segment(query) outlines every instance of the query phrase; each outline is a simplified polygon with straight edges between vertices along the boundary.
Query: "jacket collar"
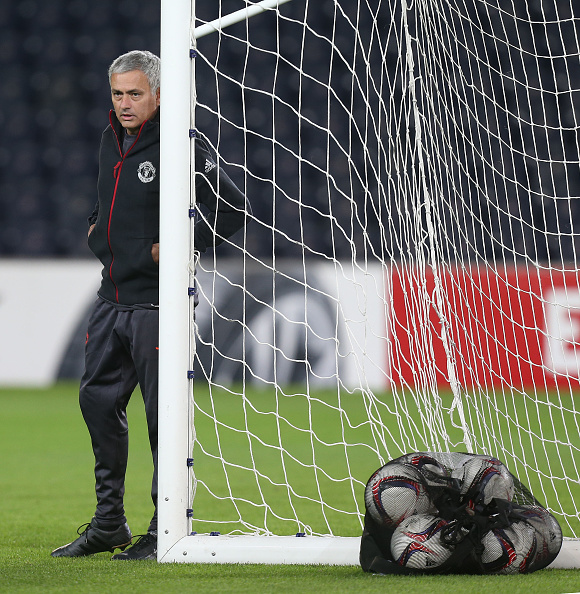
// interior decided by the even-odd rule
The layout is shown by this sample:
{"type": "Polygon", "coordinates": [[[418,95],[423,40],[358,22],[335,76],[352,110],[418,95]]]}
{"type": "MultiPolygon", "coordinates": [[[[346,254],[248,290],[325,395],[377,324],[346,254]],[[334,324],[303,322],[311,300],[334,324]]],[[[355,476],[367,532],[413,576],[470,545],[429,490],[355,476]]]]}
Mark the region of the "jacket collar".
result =
{"type": "MultiPolygon", "coordinates": [[[[114,133],[120,153],[122,154],[122,147],[124,135],[124,129],[120,122],[116,116],[115,112],[112,108],[109,113],[109,118],[110,126],[114,133]]],[[[154,116],[149,120],[145,120],[142,124],[137,136],[137,137],[141,137],[146,130],[152,127],[158,128],[160,120],[160,109],[158,108],[154,116]]]]}

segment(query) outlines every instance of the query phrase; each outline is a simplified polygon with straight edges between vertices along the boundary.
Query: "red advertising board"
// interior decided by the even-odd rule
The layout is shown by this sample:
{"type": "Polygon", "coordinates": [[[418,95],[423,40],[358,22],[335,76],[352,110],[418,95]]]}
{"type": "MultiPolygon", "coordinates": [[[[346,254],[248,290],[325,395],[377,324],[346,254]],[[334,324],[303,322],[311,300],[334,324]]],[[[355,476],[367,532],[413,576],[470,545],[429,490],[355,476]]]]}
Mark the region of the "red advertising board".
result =
{"type": "Polygon", "coordinates": [[[448,359],[445,348],[447,342],[458,381],[465,387],[477,385],[484,387],[507,385],[524,388],[560,385],[564,383],[577,387],[580,376],[580,296],[578,271],[557,271],[540,268],[515,267],[503,269],[482,266],[471,268],[443,268],[438,271],[439,284],[432,270],[419,274],[417,270],[405,269],[394,270],[390,279],[392,310],[389,323],[391,358],[391,375],[395,383],[414,385],[418,365],[429,365],[428,361],[434,360],[437,384],[449,385],[448,359]]]}

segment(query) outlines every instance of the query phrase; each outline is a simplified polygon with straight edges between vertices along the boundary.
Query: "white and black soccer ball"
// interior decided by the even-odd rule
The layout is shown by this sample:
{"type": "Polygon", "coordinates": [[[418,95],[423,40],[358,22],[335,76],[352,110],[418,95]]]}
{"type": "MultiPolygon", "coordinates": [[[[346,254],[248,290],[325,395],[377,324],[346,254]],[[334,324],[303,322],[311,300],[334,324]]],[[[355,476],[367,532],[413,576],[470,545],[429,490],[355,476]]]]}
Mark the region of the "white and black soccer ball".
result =
{"type": "Polygon", "coordinates": [[[398,565],[412,569],[426,571],[438,568],[451,557],[453,550],[444,544],[441,538],[441,532],[449,523],[445,520],[432,514],[417,514],[409,517],[402,521],[393,533],[391,540],[391,553],[394,560],[398,565]]]}
{"type": "Polygon", "coordinates": [[[561,528],[555,517],[542,507],[535,505],[523,505],[518,508],[519,513],[522,514],[526,522],[535,530],[536,544],[536,549],[535,558],[530,561],[534,568],[542,568],[546,566],[556,557],[560,550],[562,545],[563,539],[561,528]]]}
{"type": "Polygon", "coordinates": [[[407,463],[389,463],[375,472],[368,481],[365,490],[365,506],[372,518],[379,524],[394,528],[403,520],[415,514],[422,514],[427,513],[435,509],[432,503],[423,478],[419,470],[407,463]]]}
{"type": "Polygon", "coordinates": [[[512,501],[515,491],[515,487],[513,477],[505,465],[495,458],[486,456],[472,456],[464,464],[452,472],[453,478],[457,478],[461,486],[460,491],[462,495],[469,494],[476,497],[477,501],[486,505],[494,498],[512,501]]]}
{"type": "Polygon", "coordinates": [[[534,528],[525,521],[518,521],[505,528],[494,529],[485,533],[481,541],[483,548],[480,559],[486,573],[503,574],[511,574],[526,573],[535,558],[538,545],[534,528]]]}
{"type": "Polygon", "coordinates": [[[447,485],[450,473],[434,456],[429,453],[424,453],[418,452],[409,456],[408,462],[420,471],[428,487],[429,486],[440,486],[447,485]]]}

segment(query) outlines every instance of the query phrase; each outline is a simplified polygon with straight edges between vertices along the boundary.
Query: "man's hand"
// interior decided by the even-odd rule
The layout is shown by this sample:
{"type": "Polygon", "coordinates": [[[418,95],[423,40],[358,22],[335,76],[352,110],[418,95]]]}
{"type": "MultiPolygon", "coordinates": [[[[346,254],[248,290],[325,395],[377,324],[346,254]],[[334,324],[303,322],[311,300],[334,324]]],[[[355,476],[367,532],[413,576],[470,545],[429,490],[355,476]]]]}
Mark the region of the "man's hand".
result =
{"type": "Polygon", "coordinates": [[[93,230],[95,226],[95,224],[91,224],[93,225],[90,225],[88,232],[88,236],[90,236],[90,235],[93,230]]]}
{"type": "Polygon", "coordinates": [[[159,264],[159,243],[154,243],[152,246],[151,253],[153,260],[156,264],[159,264]]]}

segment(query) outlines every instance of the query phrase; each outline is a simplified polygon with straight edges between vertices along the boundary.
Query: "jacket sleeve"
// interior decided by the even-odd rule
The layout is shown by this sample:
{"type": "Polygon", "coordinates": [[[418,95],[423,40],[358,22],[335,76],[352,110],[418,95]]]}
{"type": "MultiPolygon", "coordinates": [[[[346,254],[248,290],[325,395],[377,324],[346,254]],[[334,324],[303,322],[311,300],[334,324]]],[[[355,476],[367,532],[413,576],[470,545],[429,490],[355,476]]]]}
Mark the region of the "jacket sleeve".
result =
{"type": "Polygon", "coordinates": [[[208,247],[219,245],[226,239],[243,227],[247,214],[251,214],[251,208],[247,199],[225,172],[216,163],[203,139],[197,138],[195,142],[196,201],[205,206],[206,213],[198,209],[199,218],[194,227],[194,248],[204,253],[208,247]]]}
{"type": "Polygon", "coordinates": [[[99,202],[97,201],[95,205],[94,209],[90,216],[88,218],[88,223],[89,227],[94,224],[96,223],[98,217],[99,211],[99,202]]]}

